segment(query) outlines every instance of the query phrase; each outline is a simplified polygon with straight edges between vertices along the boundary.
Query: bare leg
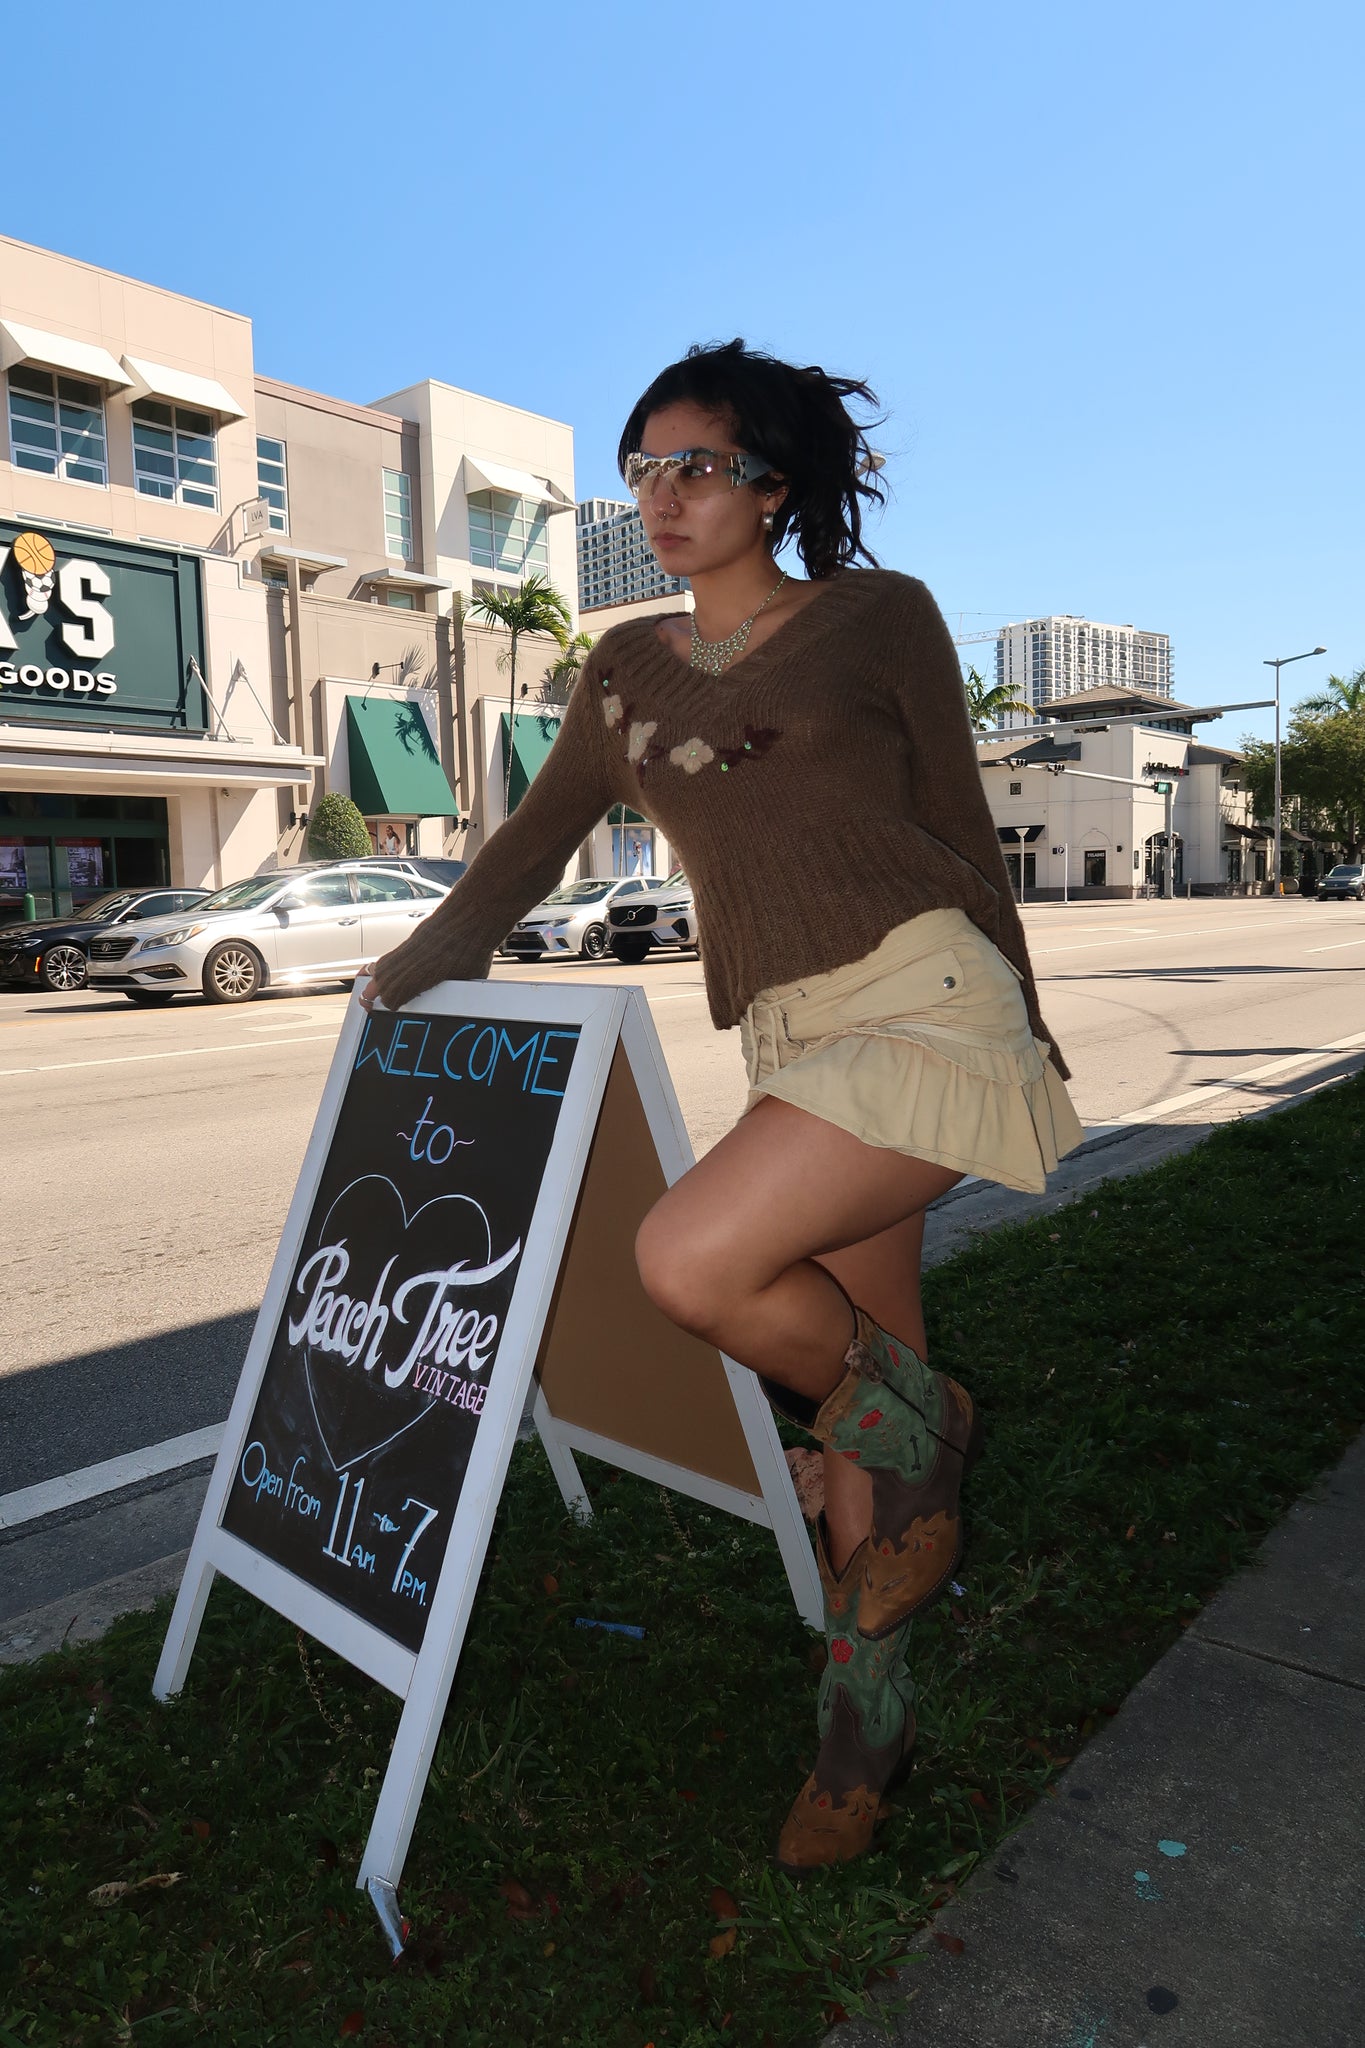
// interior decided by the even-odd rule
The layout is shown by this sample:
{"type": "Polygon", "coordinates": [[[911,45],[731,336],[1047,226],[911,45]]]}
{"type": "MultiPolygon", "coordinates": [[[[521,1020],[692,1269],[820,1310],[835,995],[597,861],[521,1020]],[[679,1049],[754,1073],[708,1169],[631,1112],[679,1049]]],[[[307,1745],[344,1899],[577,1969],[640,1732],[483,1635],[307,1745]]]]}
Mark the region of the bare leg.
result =
{"type": "MultiPolygon", "coordinates": [[[[867,1144],[818,1118],[771,1097],[760,1104],[654,1206],[637,1237],[637,1257],[645,1289],[670,1318],[767,1377],[819,1402],[837,1384],[852,1331],[846,1293],[924,1356],[925,1338],[918,1283],[924,1209],[961,1177],[956,1172],[867,1144]]],[[[826,1457],[826,1513],[836,1570],[845,1563],[870,1526],[871,1490],[867,1477],[841,1458],[826,1457]]]]}
{"type": "Polygon", "coordinates": [[[766,1376],[818,1401],[836,1385],[853,1332],[846,1298],[817,1260],[882,1235],[923,1210],[961,1178],[959,1173],[890,1150],[869,1146],[835,1126],[777,1099],[767,1098],[654,1205],[636,1239],[637,1261],[645,1290],[670,1319],[766,1376]]]}

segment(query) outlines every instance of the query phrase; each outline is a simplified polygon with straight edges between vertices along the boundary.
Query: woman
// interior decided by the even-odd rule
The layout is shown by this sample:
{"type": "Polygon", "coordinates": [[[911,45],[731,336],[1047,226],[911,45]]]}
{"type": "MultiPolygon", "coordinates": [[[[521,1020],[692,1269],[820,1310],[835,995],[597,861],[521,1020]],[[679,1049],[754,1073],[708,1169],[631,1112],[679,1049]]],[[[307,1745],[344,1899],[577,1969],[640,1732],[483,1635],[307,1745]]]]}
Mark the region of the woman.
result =
{"type": "Polygon", "coordinates": [[[860,1854],[870,1843],[880,1798],[915,1738],[906,1650],[911,1618],[944,1590],[960,1558],[959,1488],[983,1441],[971,1395],[928,1367],[919,1278],[924,1211],[968,1172],[1034,1192],[1081,1133],[1062,1082],[1067,1072],[1040,1018],[1024,940],[977,766],[958,662],[941,618],[923,584],[879,569],[861,540],[862,505],[881,498],[874,458],[847,402],[873,399],[865,386],[780,362],[736,343],[693,350],[658,376],[633,409],[620,441],[620,464],[659,562],[693,587],[695,613],[632,621],[605,634],[585,665],[547,765],[439,912],[377,966],[363,998],[395,1009],[441,979],[482,977],[503,934],[549,888],[609,805],[624,801],[660,825],[695,889],[711,1012],[718,1029],[740,1024],[751,1089],[742,1121],[658,1201],[635,1247],[644,1288],[670,1318],[760,1374],[770,1401],[823,1445],[824,1513],[815,1526],[829,1651],[819,1699],[820,1752],[781,1832],[777,1860],[793,1873],[860,1854]],[[778,570],[774,554],[790,540],[809,580],[778,570]]]}

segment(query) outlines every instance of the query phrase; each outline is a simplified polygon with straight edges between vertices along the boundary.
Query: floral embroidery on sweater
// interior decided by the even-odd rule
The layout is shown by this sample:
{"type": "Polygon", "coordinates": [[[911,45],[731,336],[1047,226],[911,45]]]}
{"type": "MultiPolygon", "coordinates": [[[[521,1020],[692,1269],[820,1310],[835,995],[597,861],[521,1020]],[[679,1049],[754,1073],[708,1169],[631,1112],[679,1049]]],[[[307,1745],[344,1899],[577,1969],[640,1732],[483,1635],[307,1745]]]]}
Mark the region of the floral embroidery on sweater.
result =
{"type": "Polygon", "coordinates": [[[715,752],[705,740],[697,735],[670,750],[669,761],[689,774],[694,774],[715,759],[715,752]]]}
{"type": "MultiPolygon", "coordinates": [[[[667,751],[669,764],[693,776],[718,759],[722,773],[746,761],[761,759],[781,737],[780,729],[745,726],[743,740],[736,745],[715,747],[697,733],[667,751]]],[[[620,694],[613,691],[601,700],[605,722],[610,731],[623,726],[627,736],[626,758],[641,780],[649,764],[665,757],[664,745],[653,743],[660,722],[656,719],[643,720],[633,717],[634,705],[624,702],[620,694]]],[[[603,688],[607,688],[610,678],[602,677],[603,688]]]]}

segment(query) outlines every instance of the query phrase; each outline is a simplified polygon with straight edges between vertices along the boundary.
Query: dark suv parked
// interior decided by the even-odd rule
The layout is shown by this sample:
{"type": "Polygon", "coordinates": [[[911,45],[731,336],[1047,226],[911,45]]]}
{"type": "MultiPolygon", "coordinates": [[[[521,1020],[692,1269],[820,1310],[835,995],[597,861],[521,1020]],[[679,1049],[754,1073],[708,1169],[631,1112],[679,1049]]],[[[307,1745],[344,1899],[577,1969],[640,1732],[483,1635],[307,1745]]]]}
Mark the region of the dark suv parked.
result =
{"type": "Polygon", "coordinates": [[[93,938],[116,926],[177,913],[202,901],[209,892],[202,889],[160,888],[104,892],[68,917],[30,921],[0,927],[0,986],[32,988],[69,992],[83,988],[87,980],[89,947],[93,938]]]}
{"type": "Polygon", "coordinates": [[[1335,865],[1318,883],[1317,900],[1341,900],[1353,898],[1358,901],[1365,900],[1365,867],[1360,863],[1343,863],[1335,865]]]}

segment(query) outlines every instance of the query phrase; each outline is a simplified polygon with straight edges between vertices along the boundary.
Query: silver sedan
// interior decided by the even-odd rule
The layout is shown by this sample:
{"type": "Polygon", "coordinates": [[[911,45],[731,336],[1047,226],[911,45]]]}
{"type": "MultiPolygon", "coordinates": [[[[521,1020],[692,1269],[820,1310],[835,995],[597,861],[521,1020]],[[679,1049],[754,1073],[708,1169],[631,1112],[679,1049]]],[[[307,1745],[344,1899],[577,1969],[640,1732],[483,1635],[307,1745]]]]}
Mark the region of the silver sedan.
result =
{"type": "Polygon", "coordinates": [[[505,954],[526,959],[571,955],[592,961],[602,958],[608,950],[609,931],[606,920],[609,905],[629,896],[640,896],[662,890],[667,884],[652,877],[585,878],[556,889],[516,924],[499,949],[505,954]]]}
{"type": "Polygon", "coordinates": [[[281,870],[233,884],[204,899],[189,914],[156,919],[125,933],[109,934],[91,943],[88,988],[118,990],[139,1006],[164,1006],[178,993],[200,993],[214,1003],[249,1002],[263,987],[352,980],[361,967],[400,943],[444,900],[447,890],[415,876],[357,865],[281,870]]]}

